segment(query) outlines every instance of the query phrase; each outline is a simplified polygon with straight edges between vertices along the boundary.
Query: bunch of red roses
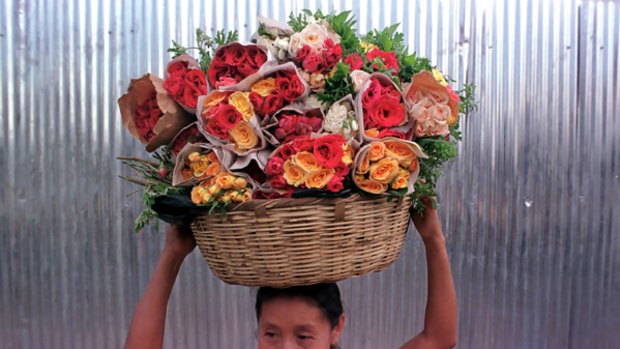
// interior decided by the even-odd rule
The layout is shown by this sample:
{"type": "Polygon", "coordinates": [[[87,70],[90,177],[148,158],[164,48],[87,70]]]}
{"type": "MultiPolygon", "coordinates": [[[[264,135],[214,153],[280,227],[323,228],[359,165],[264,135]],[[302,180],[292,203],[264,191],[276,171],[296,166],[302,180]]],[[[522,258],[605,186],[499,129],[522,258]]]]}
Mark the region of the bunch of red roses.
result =
{"type": "Polygon", "coordinates": [[[269,184],[275,189],[285,193],[289,197],[296,188],[318,189],[326,189],[333,192],[338,192],[343,189],[345,179],[349,173],[352,162],[353,150],[343,137],[339,135],[326,135],[314,139],[307,137],[300,137],[290,142],[279,146],[272,154],[265,168],[269,184]]]}
{"type": "Polygon", "coordinates": [[[314,49],[308,44],[302,46],[296,54],[295,61],[301,65],[304,69],[310,73],[322,73],[331,70],[341,59],[343,54],[343,50],[340,43],[336,44],[334,42],[331,38],[326,38],[321,45],[316,45],[314,49]]]}
{"type": "Polygon", "coordinates": [[[164,81],[163,85],[167,92],[176,102],[185,107],[191,109],[195,109],[197,105],[197,101],[199,96],[206,94],[208,89],[206,83],[204,72],[198,66],[194,69],[190,69],[188,61],[182,60],[177,60],[170,63],[166,69],[168,76],[164,81]]]}
{"type": "Polygon", "coordinates": [[[159,107],[156,96],[156,92],[154,90],[144,102],[138,105],[135,110],[135,114],[134,123],[139,133],[145,140],[150,141],[154,136],[153,130],[163,113],[159,107]]]}
{"type": "Polygon", "coordinates": [[[407,124],[407,116],[405,107],[402,101],[402,95],[399,89],[388,79],[379,79],[376,77],[370,77],[362,93],[361,101],[363,113],[364,131],[367,136],[375,138],[394,137],[402,139],[406,138],[406,134],[393,128],[407,124]]]}
{"type": "Polygon", "coordinates": [[[245,78],[257,72],[260,68],[267,60],[267,54],[261,50],[257,45],[243,45],[239,43],[232,43],[217,50],[207,72],[210,85],[217,89],[223,86],[227,86],[237,84],[245,78]]]}

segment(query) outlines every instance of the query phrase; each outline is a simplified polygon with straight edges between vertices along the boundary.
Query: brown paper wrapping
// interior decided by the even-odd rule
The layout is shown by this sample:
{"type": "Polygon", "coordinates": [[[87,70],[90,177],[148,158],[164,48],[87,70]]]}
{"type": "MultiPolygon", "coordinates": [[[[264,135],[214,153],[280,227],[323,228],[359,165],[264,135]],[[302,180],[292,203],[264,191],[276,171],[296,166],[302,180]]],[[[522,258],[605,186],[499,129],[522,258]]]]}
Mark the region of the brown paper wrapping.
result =
{"type": "MultiPolygon", "coordinates": [[[[432,93],[438,94],[444,97],[448,106],[449,106],[451,113],[450,117],[448,120],[448,125],[450,126],[454,124],[458,121],[458,104],[455,100],[451,98],[448,89],[437,82],[432,73],[427,71],[422,71],[412,76],[411,84],[410,82],[404,92],[405,100],[409,105],[411,113],[415,113],[416,109],[414,103],[412,103],[411,98],[419,91],[428,91],[432,93]]],[[[411,115],[412,119],[415,116],[411,115]]]]}

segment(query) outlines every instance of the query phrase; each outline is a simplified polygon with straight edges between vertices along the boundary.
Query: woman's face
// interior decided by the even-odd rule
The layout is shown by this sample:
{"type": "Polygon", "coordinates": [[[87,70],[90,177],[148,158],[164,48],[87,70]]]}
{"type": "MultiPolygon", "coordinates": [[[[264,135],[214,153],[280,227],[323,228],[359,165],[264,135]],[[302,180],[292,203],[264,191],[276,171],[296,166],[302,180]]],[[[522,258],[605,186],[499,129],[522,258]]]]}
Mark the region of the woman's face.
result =
{"type": "Polygon", "coordinates": [[[344,315],[342,315],[337,326],[332,329],[328,320],[318,307],[305,299],[293,297],[278,297],[263,304],[259,322],[258,345],[259,349],[329,349],[331,345],[337,344],[344,324],[344,315]]]}

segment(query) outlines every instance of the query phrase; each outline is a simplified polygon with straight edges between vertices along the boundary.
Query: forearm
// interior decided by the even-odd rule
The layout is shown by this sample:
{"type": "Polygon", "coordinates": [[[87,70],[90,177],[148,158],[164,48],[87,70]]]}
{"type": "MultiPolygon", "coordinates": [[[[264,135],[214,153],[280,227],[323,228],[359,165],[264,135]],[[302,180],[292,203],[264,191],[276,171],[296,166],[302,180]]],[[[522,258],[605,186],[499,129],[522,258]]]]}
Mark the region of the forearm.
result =
{"type": "Polygon", "coordinates": [[[445,240],[443,233],[430,238],[425,238],[424,242],[427,260],[428,280],[428,294],[423,335],[429,339],[440,344],[438,347],[451,347],[456,343],[457,331],[457,309],[456,294],[450,267],[445,240]]]}
{"type": "Polygon", "coordinates": [[[171,293],[174,284],[184,257],[164,250],[161,255],[154,272],[141,299],[136,307],[124,348],[126,349],[145,348],[161,348],[163,343],[167,306],[171,293]]]}

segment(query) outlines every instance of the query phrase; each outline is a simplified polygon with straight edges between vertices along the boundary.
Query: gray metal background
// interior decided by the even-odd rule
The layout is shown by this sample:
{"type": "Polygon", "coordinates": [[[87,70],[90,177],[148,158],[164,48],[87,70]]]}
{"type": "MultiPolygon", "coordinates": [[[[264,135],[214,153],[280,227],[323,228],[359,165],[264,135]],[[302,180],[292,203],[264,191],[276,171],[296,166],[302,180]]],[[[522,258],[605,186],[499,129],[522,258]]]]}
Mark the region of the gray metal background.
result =
{"type": "MultiPolygon", "coordinates": [[[[446,178],[440,183],[441,209],[459,300],[459,348],[618,348],[620,340],[620,112],[619,65],[620,4],[615,1],[371,1],[177,1],[157,0],[114,1],[4,0],[0,6],[0,291],[0,348],[118,348],[123,340],[135,305],[153,269],[162,243],[162,234],[154,227],[137,236],[130,231],[141,204],[139,196],[125,197],[136,188],[116,178],[125,171],[114,158],[118,155],[145,155],[122,127],[116,101],[132,78],[149,71],[161,74],[169,56],[165,51],[173,37],[186,45],[193,39],[194,27],[239,29],[243,40],[256,28],[256,14],[284,19],[292,9],[354,9],[361,32],[399,21],[411,47],[458,80],[476,82],[481,108],[463,122],[464,139],[458,160],[449,165],[446,178]]],[[[424,254],[415,231],[410,233],[401,259],[385,272],[341,283],[349,320],[343,342],[344,348],[393,349],[421,329],[426,293],[424,254]]],[[[214,278],[196,251],[183,267],[169,308],[166,348],[254,348],[255,319],[252,310],[253,290],[223,284],[214,278]]]]}

